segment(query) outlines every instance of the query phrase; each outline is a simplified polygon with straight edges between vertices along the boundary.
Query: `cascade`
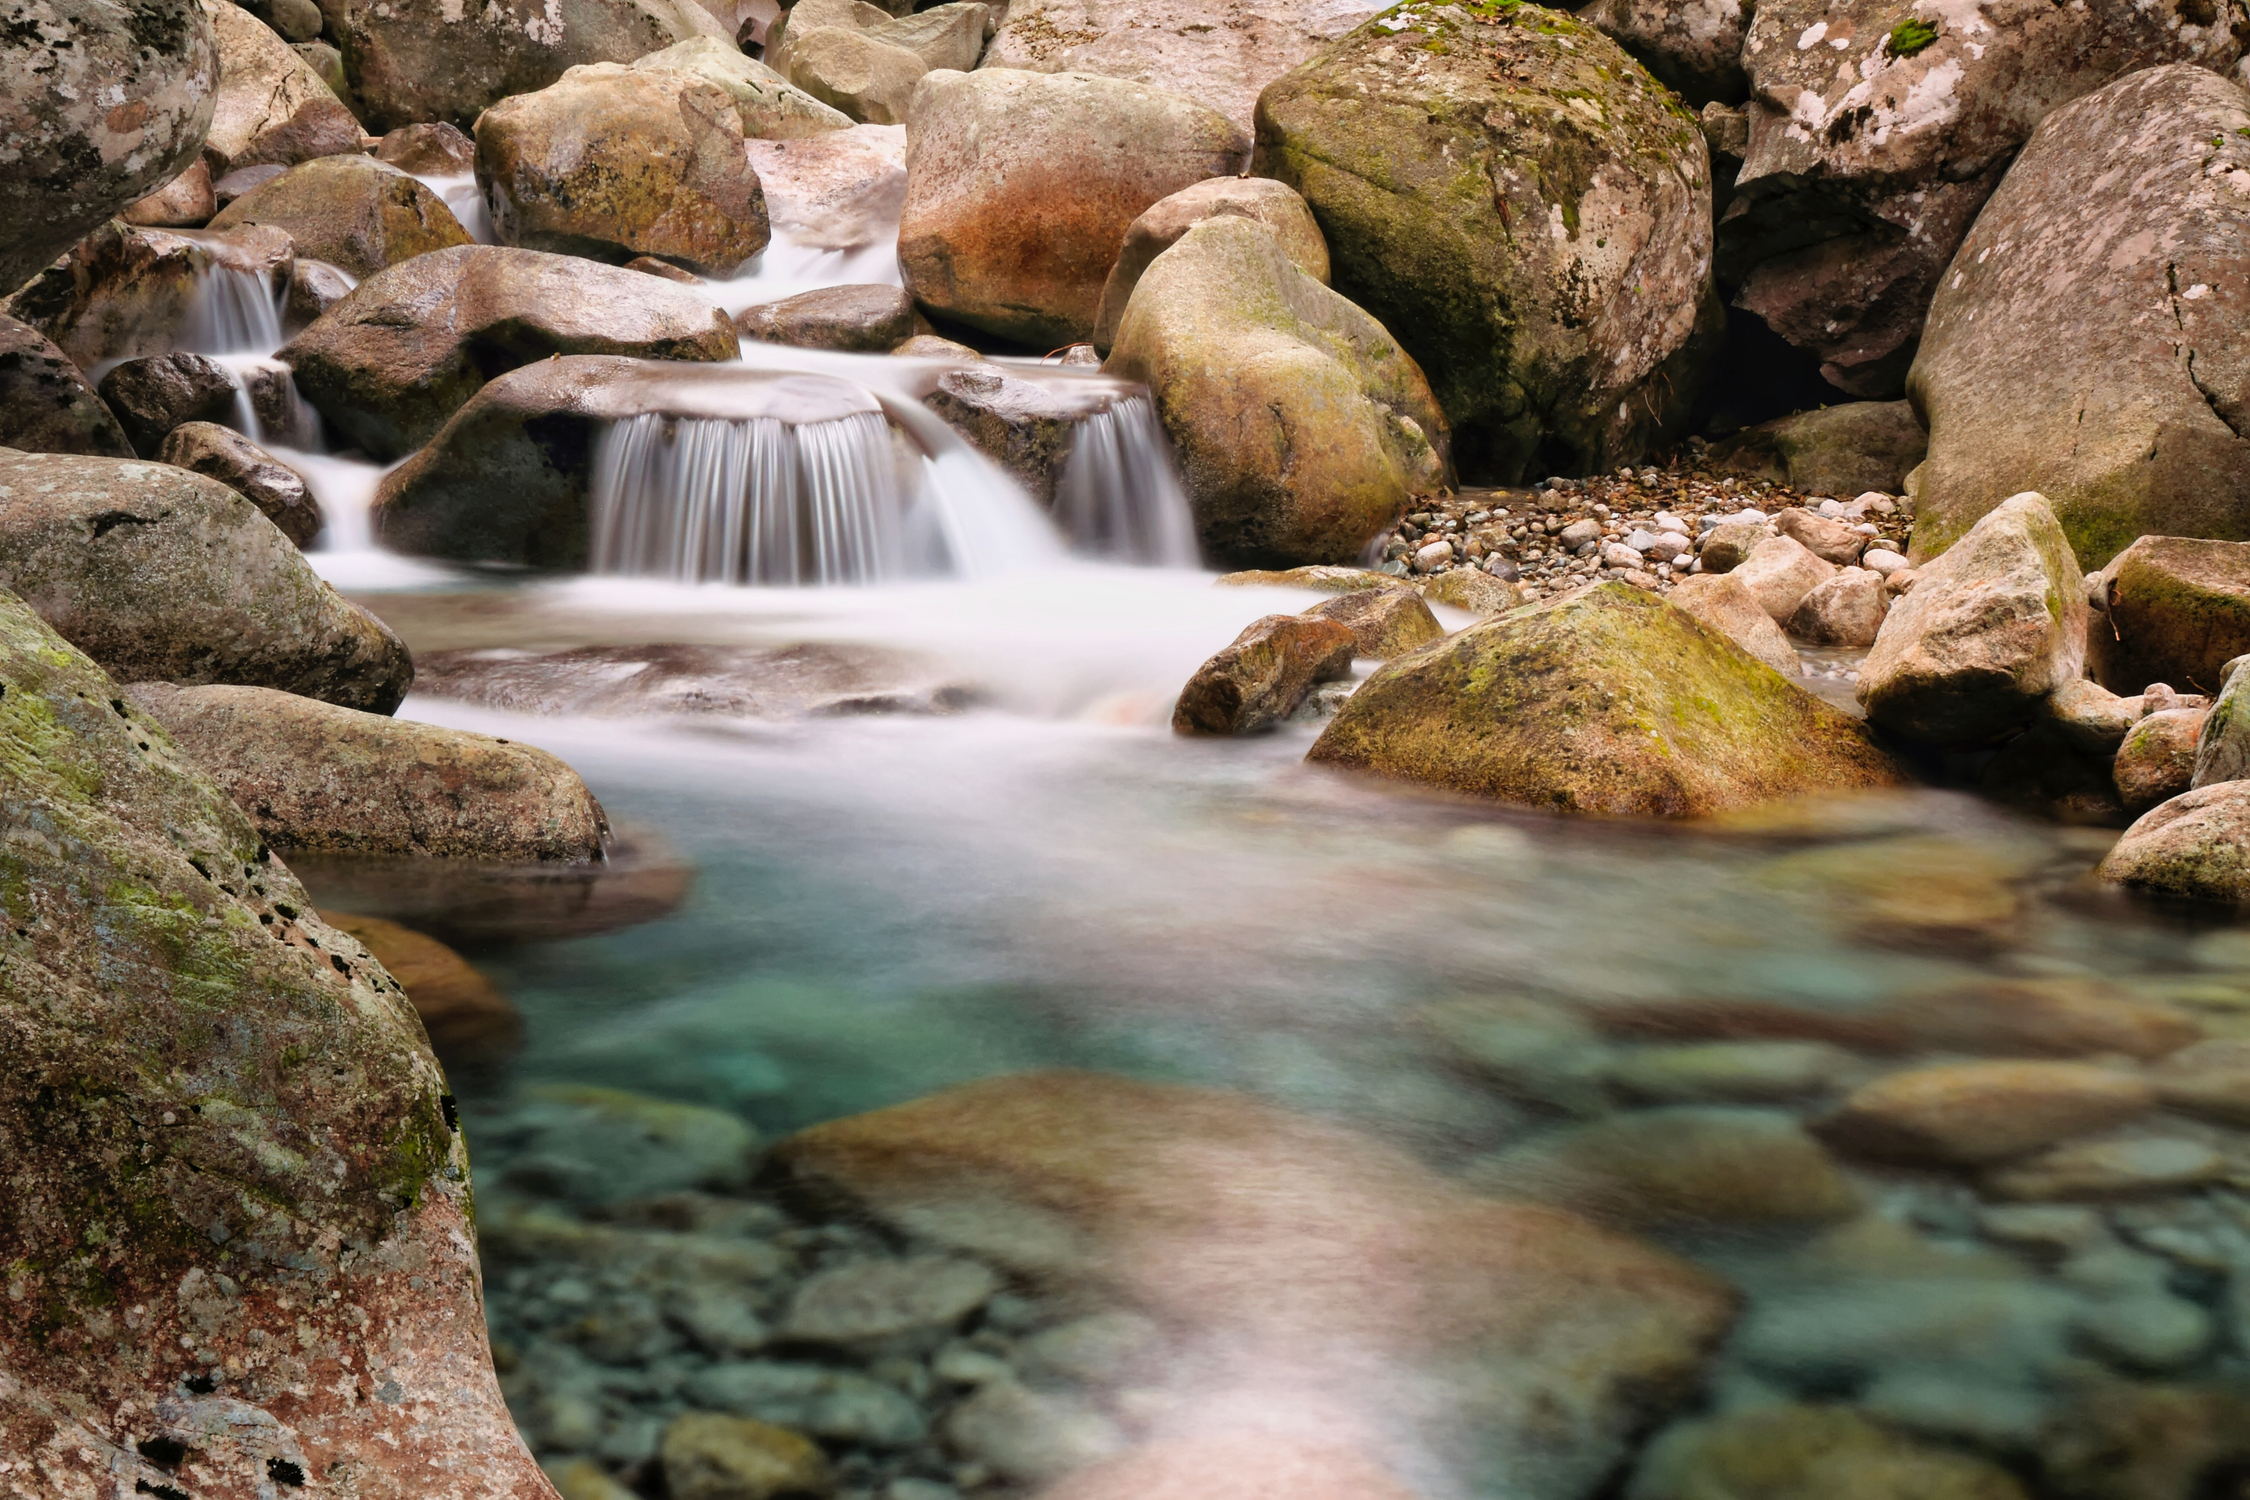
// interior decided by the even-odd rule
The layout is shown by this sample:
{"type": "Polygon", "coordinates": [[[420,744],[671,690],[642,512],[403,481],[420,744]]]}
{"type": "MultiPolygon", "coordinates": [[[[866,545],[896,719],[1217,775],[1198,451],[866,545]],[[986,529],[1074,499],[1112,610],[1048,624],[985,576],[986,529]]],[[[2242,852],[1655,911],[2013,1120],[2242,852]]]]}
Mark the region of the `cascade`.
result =
{"type": "Polygon", "coordinates": [[[301,450],[316,450],[321,443],[320,416],[298,391],[290,367],[267,355],[235,353],[210,356],[233,376],[237,394],[228,424],[265,447],[281,446],[301,450]]]}
{"type": "Polygon", "coordinates": [[[174,335],[173,347],[213,355],[236,354],[270,355],[285,342],[283,318],[287,287],[267,271],[242,269],[214,259],[199,270],[184,319],[174,335]]]}
{"type": "Polygon", "coordinates": [[[1136,393],[1088,416],[1080,423],[1057,487],[1053,516],[1075,550],[1110,559],[1155,566],[1196,567],[1200,561],[1192,514],[1151,398],[1136,393]]]}

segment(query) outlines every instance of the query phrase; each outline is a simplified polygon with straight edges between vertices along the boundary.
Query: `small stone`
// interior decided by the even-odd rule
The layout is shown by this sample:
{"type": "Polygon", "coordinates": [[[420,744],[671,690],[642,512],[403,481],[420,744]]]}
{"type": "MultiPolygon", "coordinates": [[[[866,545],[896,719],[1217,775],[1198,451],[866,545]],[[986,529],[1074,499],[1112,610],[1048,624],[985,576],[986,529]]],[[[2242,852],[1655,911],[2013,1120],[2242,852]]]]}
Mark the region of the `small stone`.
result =
{"type": "MultiPolygon", "coordinates": [[[[2121,802],[2128,812],[2139,813],[2182,794],[2192,788],[2196,753],[2207,710],[2182,708],[2153,710],[2129,727],[2116,753],[2112,771],[2121,802]]],[[[2143,694],[2144,705],[2153,696],[2143,694]]]]}
{"type": "Polygon", "coordinates": [[[2209,1315],[2196,1305],[2164,1292],[2149,1292],[2102,1303],[2080,1315],[2075,1326],[2082,1337],[2101,1354],[2131,1371],[2157,1373],[2182,1368],[2201,1359],[2215,1341],[2215,1328],[2209,1315]]]}
{"type": "Polygon", "coordinates": [[[2024,1500],[2024,1490],[2004,1469],[1965,1454],[1915,1443],[1887,1431],[1846,1408],[1786,1404],[1678,1424],[1662,1434],[1645,1453],[1628,1489],[1633,1500],[1936,1500],[2024,1500]]]}
{"type": "Polygon", "coordinates": [[[1612,1085],[1633,1096],[1660,1103],[1735,1102],[1777,1102],[1822,1093],[1853,1067],[1855,1058],[1843,1049],[1820,1042],[1721,1042],[1672,1047],[1644,1047],[1627,1052],[1607,1073],[1612,1085]]]}
{"type": "Polygon", "coordinates": [[[1443,539],[1427,543],[1413,553],[1413,566],[1415,571],[1425,573],[1450,564],[1454,560],[1451,544],[1443,539]]]}
{"type": "Polygon", "coordinates": [[[748,308],[734,317],[735,326],[743,338],[791,346],[851,352],[887,353],[915,335],[917,317],[912,297],[901,287],[882,285],[843,285],[824,288],[748,308]]]}
{"type": "Polygon", "coordinates": [[[986,1384],[951,1413],[944,1426],[947,1439],[958,1452],[1021,1484],[1043,1484],[1123,1450],[1127,1441],[1115,1424],[1088,1405],[1063,1397],[1036,1392],[1008,1381],[986,1384]]]}
{"type": "Polygon", "coordinates": [[[716,1356],[732,1356],[754,1352],[765,1345],[771,1336],[770,1330],[741,1294],[708,1287],[689,1287],[675,1294],[665,1305],[669,1318],[701,1348],[716,1356]]]}
{"type": "Polygon", "coordinates": [[[968,1344],[956,1342],[947,1345],[933,1358],[931,1369],[939,1379],[963,1385],[979,1386],[999,1380],[1015,1379],[1014,1367],[998,1356],[968,1344]]]}
{"type": "Polygon", "coordinates": [[[927,1421],[916,1402],[891,1385],[848,1370],[776,1361],[731,1361],[710,1366],[689,1379],[685,1394],[698,1406],[734,1413],[829,1439],[880,1448],[910,1448],[927,1437],[927,1421]]]}
{"type": "Polygon", "coordinates": [[[2167,1107],[2237,1126],[2250,1127],[2250,1039],[2231,1038],[2207,1040],[2173,1053],[2149,1072],[2159,1097],[2167,1107]]]}
{"type": "Polygon", "coordinates": [[[1778,534],[1792,538],[1825,561],[1838,566],[1846,566],[1856,563],[1866,544],[1865,538],[1850,525],[1797,508],[1788,508],[1779,512],[1771,523],[1778,534]]]}
{"type": "Polygon", "coordinates": [[[1757,544],[1732,571],[1748,587],[1771,618],[1785,627],[1812,590],[1835,574],[1836,568],[1791,538],[1776,535],[1757,544]]]}
{"type": "Polygon", "coordinates": [[[1861,1087],[1815,1128],[1846,1151],[1887,1159],[1975,1165],[2021,1155],[2061,1140],[2117,1125],[2145,1112],[2156,1102],[2152,1087],[2136,1075],[2082,1063],[2009,1061],[1931,1066],[1893,1074],[1861,1087]]]}
{"type": "Polygon", "coordinates": [[[920,1256],[901,1260],[864,1261],[818,1272],[799,1288],[779,1326],[783,1337],[802,1342],[847,1345],[909,1335],[933,1335],[952,1330],[999,1289],[994,1271],[979,1262],[954,1257],[920,1256]]]}
{"type": "Polygon", "coordinates": [[[1999,1243],[2065,1252],[2095,1240],[2104,1234],[2104,1223],[2097,1209],[2068,1205],[2022,1204],[1988,1206],[1977,1211],[1977,1228],[1987,1237],[1999,1243]]]}
{"type": "Polygon", "coordinates": [[[194,421],[177,426],[164,438],[158,456],[161,462],[214,478],[256,505],[299,548],[308,548],[323,526],[323,516],[300,476],[235,430],[212,422],[194,421]]]}
{"type": "Polygon", "coordinates": [[[1903,555],[1886,547],[1870,547],[1860,556],[1859,565],[1875,572],[1887,579],[1892,575],[1909,567],[1909,560],[1903,555]]]}
{"type": "Polygon", "coordinates": [[[1044,1377],[1090,1385],[1121,1384],[1131,1366],[1162,1345],[1162,1329],[1152,1320],[1130,1311],[1112,1310],[1071,1321],[1043,1331],[1024,1341],[1018,1351],[1018,1364],[1034,1380],[1044,1377]]]}
{"type": "Polygon", "coordinates": [[[659,1454],[669,1500],[769,1500],[783,1496],[824,1496],[834,1489],[834,1480],[822,1450],[800,1434],[751,1419],[705,1412],[689,1412],[677,1417],[664,1432],[659,1454]]]}
{"type": "Polygon", "coordinates": [[[1790,634],[1813,645],[1862,649],[1873,646],[1888,608],[1881,575],[1865,569],[1847,566],[1815,586],[1804,598],[1786,624],[1790,634]]]}
{"type": "Polygon", "coordinates": [[[1987,1174],[1983,1186],[1990,1195],[2010,1200],[2093,1199],[2171,1193],[2209,1183],[2224,1175],[2227,1164],[2221,1153],[2202,1141],[2175,1137],[2147,1136],[2071,1143],[1987,1174]]]}
{"type": "Polygon", "coordinates": [[[562,1500],[637,1500],[634,1492],[617,1481],[599,1464],[584,1458],[549,1463],[547,1472],[562,1500]]]}
{"type": "Polygon", "coordinates": [[[1723,574],[1737,568],[1759,544],[1772,538],[1775,533],[1762,515],[1752,514],[1747,517],[1721,522],[1705,535],[1699,558],[1707,572],[1723,574]]]}
{"type": "Polygon", "coordinates": [[[1567,549],[1573,552],[1591,542],[1599,541],[1603,533],[1599,523],[1592,519],[1582,519],[1566,525],[1559,535],[1560,542],[1567,549]]]}

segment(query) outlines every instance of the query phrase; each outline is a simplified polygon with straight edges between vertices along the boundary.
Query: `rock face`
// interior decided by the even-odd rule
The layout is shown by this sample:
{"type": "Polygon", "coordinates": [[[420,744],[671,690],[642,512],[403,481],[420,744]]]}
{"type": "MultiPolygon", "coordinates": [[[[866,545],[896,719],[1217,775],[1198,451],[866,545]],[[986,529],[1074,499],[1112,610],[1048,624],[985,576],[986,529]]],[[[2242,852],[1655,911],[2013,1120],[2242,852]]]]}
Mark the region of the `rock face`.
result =
{"type": "Polygon", "coordinates": [[[281,351],[305,397],[353,440],[379,459],[395,459],[423,445],[491,376],[558,354],[624,354],[678,360],[730,360],[740,349],[726,314],[691,291],[632,271],[539,251],[466,245],[420,256],[368,279],[281,351]]]}
{"type": "Polygon", "coordinates": [[[1597,0],[1578,11],[1578,17],[1611,37],[1655,76],[1697,109],[1714,100],[1729,105],[1740,103],[1748,89],[1741,56],[1753,8],[1734,0],[1597,0]]]}
{"type": "Polygon", "coordinates": [[[1623,584],[1604,584],[1577,596],[1518,609],[1381,668],[1351,698],[1315,745],[1309,759],[1529,806],[1576,813],[1691,818],[1813,790],[1901,784],[1903,773],[1848,717],[1795,687],[1725,637],[1662,601],[1623,584]]]}
{"type": "Polygon", "coordinates": [[[2092,585],[2098,616],[2089,632],[2088,667],[2095,678],[2119,693],[2136,694],[2150,683],[2162,682],[2200,693],[2215,693],[2221,685],[2220,669],[2234,657],[2250,653],[2250,545],[2170,536],[2143,536],[2111,560],[2092,585]]]}
{"type": "Polygon", "coordinates": [[[743,125],[731,93],[691,72],[602,64],[573,68],[546,89],[502,100],[477,120],[477,182],[490,207],[495,234],[502,244],[617,261],[640,255],[662,256],[711,275],[728,276],[767,245],[770,233],[762,186],[744,151],[743,125]]]}
{"type": "Polygon", "coordinates": [[[210,21],[197,0],[50,0],[39,7],[15,13],[0,49],[0,137],[9,143],[9,167],[0,184],[0,289],[14,291],[116,212],[174,178],[196,159],[212,120],[220,60],[210,21]]]}
{"type": "Polygon", "coordinates": [[[2006,496],[2029,486],[2049,495],[2075,550],[2088,566],[2101,566],[2143,534],[2250,540],[2250,446],[2241,394],[2250,348],[2241,331],[2250,303],[2250,161],[2250,102],[2239,87],[2199,67],[2180,65],[2133,73],[2046,118],[1965,240],[1935,299],[1909,391],[1931,426],[1930,457],[1918,475],[1915,557],[1938,554],[2006,496]],[[2073,357],[2046,360],[2037,351],[2063,342],[2073,357]]]}
{"type": "Polygon", "coordinates": [[[1848,499],[1873,490],[1890,496],[1904,493],[1906,477],[1926,457],[1928,439],[1909,402],[1851,402],[1798,413],[1754,426],[1716,446],[1707,461],[1713,471],[1770,479],[1808,493],[1848,499]]]}
{"type": "Polygon", "coordinates": [[[21,1292],[0,1332],[8,1388],[0,1400],[0,1446],[47,1495],[178,1492],[175,1455],[190,1454],[198,1494],[274,1493],[274,1474],[346,1475],[366,1500],[552,1500],[504,1409],[486,1348],[463,1145],[452,1129],[447,1086],[396,983],[358,944],[319,921],[293,875],[269,857],[251,823],[92,665],[13,599],[0,599],[0,817],[6,820],[8,962],[0,967],[0,1012],[9,1018],[0,1125],[8,1176],[0,1240],[21,1292]],[[83,1235],[95,1224],[122,1226],[108,1252],[87,1260],[83,1235]],[[351,1374],[372,1356],[386,1383],[379,1401],[351,1374]],[[337,1296],[306,1297],[308,1275],[337,1296]]]}
{"type": "Polygon", "coordinates": [[[850,285],[824,288],[746,309],[734,318],[739,335],[745,338],[800,347],[856,352],[888,353],[915,333],[917,319],[912,299],[901,288],[882,285],[850,285]]]}
{"type": "Polygon", "coordinates": [[[542,90],[578,64],[625,63],[700,36],[732,42],[731,32],[694,0],[504,0],[476,7],[454,6],[439,0],[326,0],[322,10],[346,57],[349,74],[369,129],[380,132],[419,122],[442,121],[467,130],[484,108],[504,98],[542,90]]]}
{"type": "Polygon", "coordinates": [[[916,91],[908,121],[908,188],[899,240],[899,261],[908,287],[927,311],[1043,348],[1087,340],[1096,325],[1104,284],[1128,229],[1153,203],[1205,179],[1238,173],[1247,161],[1248,138],[1222,115],[1189,99],[1116,79],[987,68],[972,74],[932,74],[916,91]]]}
{"type": "Polygon", "coordinates": [[[2069,543],[2044,497],[2030,493],[2014,496],[1984,517],[1943,556],[1919,570],[1914,588],[1895,603],[1861,672],[1859,695],[1872,721],[1906,737],[1937,745],[1971,747],[2026,723],[2049,691],[2081,675],[2086,627],[2084,588],[2069,543]]]}
{"type": "Polygon", "coordinates": [[[1350,626],[1331,619],[1271,614],[1251,624],[1231,644],[1202,665],[1181,692],[1171,722],[1178,734],[1241,735],[1267,730],[1294,710],[1316,683],[1348,676],[1358,640],[1350,626]]]}
{"type": "MultiPolygon", "coordinates": [[[[2250,24],[2236,7],[2102,0],[2072,9],[1927,13],[1906,0],[1785,0],[1757,6],[1741,56],[1751,89],[1747,150],[1719,236],[1720,274],[1742,286],[1736,301],[1797,347],[1823,361],[1823,375],[1852,394],[1879,400],[1899,395],[1934,291],[1970,223],[1992,191],[2013,152],[2051,110],[2102,86],[2119,73],[2174,61],[2224,69],[2239,56],[2250,24]]],[[[2088,180],[2115,164],[2123,124],[2111,113],[2101,160],[2083,163],[2088,180]]],[[[1985,497],[1985,506],[2026,487],[2051,489],[2045,473],[2023,470],[1985,497]]],[[[2033,244],[2042,231],[2022,229],[1979,240],[2033,244]]],[[[2021,263],[2070,254],[2051,242],[2021,263]]],[[[2105,209],[2089,213],[2083,224],[2122,222],[2105,209]]],[[[2017,323],[2009,340],[2036,341],[2017,323]]],[[[2057,212],[2087,212],[2083,200],[2057,212]]]]}
{"type": "Polygon", "coordinates": [[[1224,215],[1199,224],[1148,266],[1129,306],[1106,370],[1151,388],[1162,423],[1176,446],[1206,555],[1241,568],[1352,562],[1369,539],[1397,517],[1412,494],[1435,490],[1448,477],[1446,423],[1416,365],[1372,318],[1295,267],[1271,231],[1253,220],[1224,215]]]}
{"type": "Polygon", "coordinates": [[[360,280],[410,257],[473,242],[441,198],[404,170],[355,153],[305,162],[235,199],[210,222],[219,231],[257,223],[288,232],[299,255],[333,265],[360,280]]]}
{"type": "Polygon", "coordinates": [[[77,453],[108,457],[133,457],[133,450],[116,418],[76,366],[40,331],[14,318],[0,315],[0,445],[28,452],[77,453]]]}
{"type": "Polygon", "coordinates": [[[512,864],[583,864],[600,861],[608,827],[600,807],[579,777],[555,756],[520,743],[372,714],[257,687],[146,685],[131,689],[133,699],[251,818],[263,838],[285,853],[434,857],[512,864]]]}
{"type": "Polygon", "coordinates": [[[1234,215],[1265,224],[1293,264],[1306,275],[1326,286],[1330,278],[1328,249],[1318,225],[1300,195],[1271,179],[1228,177],[1198,183],[1157,202],[1132,223],[1106,282],[1092,343],[1105,356],[1112,348],[1131,295],[1149,264],[1197,224],[1214,217],[1234,215]]]}
{"type": "MultiPolygon", "coordinates": [[[[1237,1096],[1080,1073],[1041,1073],[987,1080],[885,1111],[821,1124],[777,1144],[768,1167],[781,1183],[1044,1281],[1097,1288],[1203,1343],[1183,1353],[1183,1367],[1209,1371],[1201,1436],[1228,1437],[1228,1412],[1257,1410],[1259,1390],[1316,1420],[1333,1411],[1341,1432],[1378,1392],[1431,1426],[1429,1451],[1465,1456],[1476,1493],[1566,1495],[1587,1493],[1616,1456],[1624,1426],[1676,1400],[1730,1314],[1728,1293],[1686,1264],[1563,1212],[1471,1196],[1389,1146],[1237,1096]]],[[[1208,1494],[1227,1487],[1204,1483],[1177,1493],[1208,1494]]]]}
{"type": "Polygon", "coordinates": [[[988,51],[985,66],[1045,72],[1073,72],[1129,79],[1209,103],[1250,133],[1261,91],[1382,7],[1372,0],[1155,0],[1125,10],[1093,0],[1014,0],[988,51]]]}
{"type": "Polygon", "coordinates": [[[219,84],[208,136],[203,143],[203,155],[215,180],[244,167],[271,164],[287,165],[360,149],[361,124],[285,40],[241,7],[224,0],[201,0],[215,37],[220,60],[219,84]]]}
{"type": "Polygon", "coordinates": [[[187,236],[110,221],[9,297],[7,312],[37,329],[83,370],[102,362],[170,352],[176,332],[189,320],[200,276],[221,265],[267,278],[271,285],[287,280],[294,265],[294,249],[286,233],[253,227],[221,235],[187,236]]]}
{"type": "Polygon", "coordinates": [[[2100,864],[2098,873],[2105,880],[2154,895],[2233,904],[2250,898],[2250,781],[2227,781],[2192,789],[2156,806],[2131,825],[2100,864]]]}
{"type": "Polygon", "coordinates": [[[299,476],[235,430],[211,422],[189,422],[174,429],[165,439],[157,456],[162,463],[213,478],[250,501],[300,549],[309,547],[324,523],[318,505],[299,476]]]}
{"type": "Polygon", "coordinates": [[[171,431],[186,422],[216,422],[232,412],[237,389],[229,370],[206,356],[183,352],[126,361],[104,377],[99,393],[119,421],[134,449],[142,456],[154,459],[171,431]]]}
{"type": "Polygon", "coordinates": [[[1259,101],[1257,172],[1294,186],[1310,204],[1331,246],[1335,287],[1390,329],[1424,369],[1455,431],[1456,461],[1471,478],[1513,484],[1530,470],[1576,473],[1615,467],[1680,429],[1722,311],[1712,286],[1708,152],[1695,120],[1615,44],[1585,25],[1538,7],[1446,7],[1418,0],[1365,25],[1273,84],[1259,101]]]}
{"type": "Polygon", "coordinates": [[[700,36],[634,60],[634,68],[686,71],[720,88],[734,100],[745,137],[767,140],[795,140],[851,127],[852,118],[797,88],[775,71],[717,38],[700,36]]]}
{"type": "Polygon", "coordinates": [[[77,456],[0,454],[0,585],[22,597],[61,634],[123,682],[238,683],[276,688],[384,714],[396,708],[412,680],[412,662],[400,641],[373,616],[334,593],[271,522],[240,496],[214,480],[155,464],[77,456]]]}

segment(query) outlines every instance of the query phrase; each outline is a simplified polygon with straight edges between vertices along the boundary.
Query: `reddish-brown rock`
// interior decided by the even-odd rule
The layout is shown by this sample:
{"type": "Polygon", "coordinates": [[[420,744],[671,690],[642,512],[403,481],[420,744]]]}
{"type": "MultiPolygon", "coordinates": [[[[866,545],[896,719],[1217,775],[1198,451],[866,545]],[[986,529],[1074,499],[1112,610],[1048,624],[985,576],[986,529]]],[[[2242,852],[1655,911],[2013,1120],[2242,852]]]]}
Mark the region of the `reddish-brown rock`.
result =
{"type": "Polygon", "coordinates": [[[1332,619],[1272,614],[1252,623],[1235,641],[1204,663],[1183,688],[1173,713],[1173,729],[1180,734],[1243,735],[1267,729],[1294,710],[1316,683],[1347,676],[1358,642],[1351,626],[1332,619]]]}

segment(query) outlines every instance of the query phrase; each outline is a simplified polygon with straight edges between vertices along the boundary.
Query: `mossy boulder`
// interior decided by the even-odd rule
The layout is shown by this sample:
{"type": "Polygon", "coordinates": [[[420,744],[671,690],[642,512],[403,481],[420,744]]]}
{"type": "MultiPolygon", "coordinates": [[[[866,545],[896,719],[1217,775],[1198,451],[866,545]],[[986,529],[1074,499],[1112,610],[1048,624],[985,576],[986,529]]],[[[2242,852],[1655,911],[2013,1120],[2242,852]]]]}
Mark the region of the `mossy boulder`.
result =
{"type": "Polygon", "coordinates": [[[0,1257],[9,1266],[10,1316],[0,1320],[0,1452],[37,1464],[39,1494],[178,1493],[179,1478],[156,1463],[192,1450],[197,1494],[271,1495],[276,1474],[333,1475],[342,1463],[365,1500],[541,1500],[551,1494],[509,1422],[485,1347],[464,1149],[445,1082],[398,985],[359,943],[327,926],[248,821],[102,673],[13,596],[0,595],[0,1059],[0,1257]],[[380,1396],[354,1372],[379,1349],[380,1396]]]}
{"type": "Polygon", "coordinates": [[[2212,695],[2223,686],[2221,669],[2233,658],[2250,653],[2250,544],[2168,536],[2144,536],[2113,558],[2097,577],[2093,605],[2104,619],[2089,632],[2088,668],[2095,678],[2114,691],[2130,696],[2159,681],[2183,691],[2212,695]]]}
{"type": "Polygon", "coordinates": [[[1255,170],[1298,189],[1328,238],[1335,288],[1382,322],[1423,366],[1452,425],[1464,475],[1509,484],[1531,471],[1583,473],[1630,460],[1680,430],[1723,315],[1712,281],[1709,154],[1695,117],[1610,39],[1561,12],[1509,1],[1447,5],[1415,0],[1372,19],[1269,86],[1259,100],[1255,170]]]}
{"type": "Polygon", "coordinates": [[[1871,490],[1892,496],[1904,493],[1906,477],[1927,455],[1928,438],[1908,401],[1844,403],[1797,413],[1753,426],[1716,445],[1705,462],[1713,472],[1768,479],[1806,493],[1849,500],[1871,490]]]}
{"type": "Polygon", "coordinates": [[[1385,665],[1356,692],[1314,746],[1308,759],[1537,808],[1584,814],[1697,817],[1804,793],[1903,784],[1904,771],[1850,717],[1803,691],[1724,635],[1654,596],[1613,582],[1570,597],[1516,609],[1385,665]]]}
{"type": "Polygon", "coordinates": [[[1196,225],[1149,265],[1134,291],[1105,370],[1150,387],[1161,421],[1176,446],[1205,554],[1243,568],[1347,563],[1404,510],[1411,495],[1435,490],[1448,476],[1446,423],[1419,368],[1376,320],[1296,267],[1270,229],[1251,219],[1223,215],[1196,225]]]}
{"type": "Polygon", "coordinates": [[[273,688],[384,714],[398,706],[412,680],[412,660],[401,641],[371,613],[344,599],[319,577],[282,532],[248,500],[217,480],[160,464],[67,455],[26,455],[0,451],[0,586],[21,596],[61,634],[123,682],[240,683],[273,688]]]}
{"type": "Polygon", "coordinates": [[[214,230],[259,223],[288,232],[300,256],[338,266],[356,281],[415,255],[473,242],[441,197],[401,169],[363,155],[351,154],[320,158],[300,164],[235,199],[210,222],[214,230]]]}
{"type": "Polygon", "coordinates": [[[1154,204],[1131,224],[1104,287],[1100,315],[1091,341],[1104,356],[1111,350],[1131,295],[1149,264],[1197,224],[1222,214],[1248,218],[1267,226],[1297,268],[1325,286],[1330,280],[1329,255],[1318,225],[1301,197],[1284,185],[1266,178],[1220,177],[1192,185],[1154,204]]]}

